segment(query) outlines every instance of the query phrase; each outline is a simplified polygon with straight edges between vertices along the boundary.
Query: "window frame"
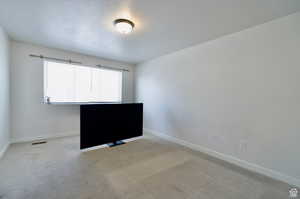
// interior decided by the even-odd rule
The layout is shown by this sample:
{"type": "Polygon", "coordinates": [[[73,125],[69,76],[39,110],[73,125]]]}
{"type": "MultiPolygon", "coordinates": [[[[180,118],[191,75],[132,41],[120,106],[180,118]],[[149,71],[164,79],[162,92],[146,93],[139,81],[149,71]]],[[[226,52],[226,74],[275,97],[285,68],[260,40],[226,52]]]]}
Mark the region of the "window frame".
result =
{"type": "MultiPolygon", "coordinates": [[[[123,99],[123,72],[122,70],[106,68],[101,68],[92,66],[77,64],[70,63],[66,62],[62,62],[55,60],[56,61],[46,59],[44,60],[43,61],[43,103],[46,104],[52,104],[56,105],[65,104],[108,104],[117,104],[122,103],[123,99]],[[120,100],[118,101],[84,101],[80,102],[75,101],[65,102],[52,102],[47,100],[47,97],[49,96],[46,96],[48,87],[48,63],[50,62],[55,63],[66,64],[72,66],[79,67],[96,68],[94,69],[113,71],[117,71],[121,73],[120,84],[120,100]]],[[[92,76],[91,79],[90,81],[92,81],[92,76]]],[[[76,74],[75,72],[75,76],[76,78],[76,74]]]]}

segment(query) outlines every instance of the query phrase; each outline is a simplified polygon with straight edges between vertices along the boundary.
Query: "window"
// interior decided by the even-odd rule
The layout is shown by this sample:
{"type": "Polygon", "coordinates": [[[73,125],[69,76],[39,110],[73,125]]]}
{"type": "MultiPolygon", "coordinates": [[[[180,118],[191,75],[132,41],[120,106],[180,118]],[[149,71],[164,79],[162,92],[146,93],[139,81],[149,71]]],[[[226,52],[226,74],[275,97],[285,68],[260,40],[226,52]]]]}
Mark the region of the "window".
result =
{"type": "Polygon", "coordinates": [[[104,69],[88,67],[56,62],[44,61],[44,96],[45,102],[51,103],[70,102],[78,103],[85,102],[121,102],[122,88],[122,72],[113,70],[104,69]]]}

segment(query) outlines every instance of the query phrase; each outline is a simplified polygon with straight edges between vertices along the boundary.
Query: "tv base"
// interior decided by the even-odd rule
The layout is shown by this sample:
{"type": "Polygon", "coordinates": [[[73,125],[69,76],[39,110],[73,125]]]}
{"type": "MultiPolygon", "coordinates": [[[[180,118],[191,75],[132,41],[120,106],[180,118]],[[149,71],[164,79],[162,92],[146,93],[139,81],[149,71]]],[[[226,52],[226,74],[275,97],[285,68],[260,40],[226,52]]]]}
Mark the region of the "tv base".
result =
{"type": "Polygon", "coordinates": [[[125,142],[121,141],[116,141],[114,142],[106,144],[110,147],[114,147],[120,145],[125,144],[125,142]]]}

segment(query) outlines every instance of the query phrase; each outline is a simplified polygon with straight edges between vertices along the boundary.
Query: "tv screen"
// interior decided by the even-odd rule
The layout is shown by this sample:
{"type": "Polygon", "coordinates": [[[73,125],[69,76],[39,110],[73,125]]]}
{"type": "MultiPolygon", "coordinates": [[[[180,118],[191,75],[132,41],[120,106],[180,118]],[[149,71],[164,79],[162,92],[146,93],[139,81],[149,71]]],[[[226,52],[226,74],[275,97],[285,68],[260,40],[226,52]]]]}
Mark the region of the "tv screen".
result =
{"type": "Polygon", "coordinates": [[[142,135],[143,129],[143,103],[134,103],[130,104],[100,104],[80,105],[80,148],[83,149],[114,142],[135,137],[142,135]]]}

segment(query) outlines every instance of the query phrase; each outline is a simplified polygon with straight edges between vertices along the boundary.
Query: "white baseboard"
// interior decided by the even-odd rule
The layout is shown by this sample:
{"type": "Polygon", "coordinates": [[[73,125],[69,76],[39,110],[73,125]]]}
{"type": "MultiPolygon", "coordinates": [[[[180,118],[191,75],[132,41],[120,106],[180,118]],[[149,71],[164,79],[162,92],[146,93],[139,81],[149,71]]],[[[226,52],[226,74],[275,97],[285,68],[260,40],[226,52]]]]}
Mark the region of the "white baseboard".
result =
{"type": "Polygon", "coordinates": [[[218,152],[199,145],[194,144],[162,133],[148,129],[144,128],[144,132],[147,133],[152,134],[154,135],[175,143],[185,146],[194,150],[196,150],[214,157],[225,161],[246,169],[269,177],[277,180],[285,182],[291,185],[296,185],[294,186],[300,187],[300,179],[295,178],[267,168],[242,160],[235,157],[218,152]]]}
{"type": "Polygon", "coordinates": [[[0,149],[0,159],[3,157],[8,148],[10,144],[11,143],[7,143],[4,147],[0,149]]]}
{"type": "Polygon", "coordinates": [[[19,143],[30,142],[34,141],[47,139],[58,138],[73,136],[78,136],[81,134],[78,132],[65,132],[63,133],[50,135],[48,134],[49,135],[44,135],[32,137],[15,138],[14,137],[11,141],[12,145],[14,143],[19,143]]]}

